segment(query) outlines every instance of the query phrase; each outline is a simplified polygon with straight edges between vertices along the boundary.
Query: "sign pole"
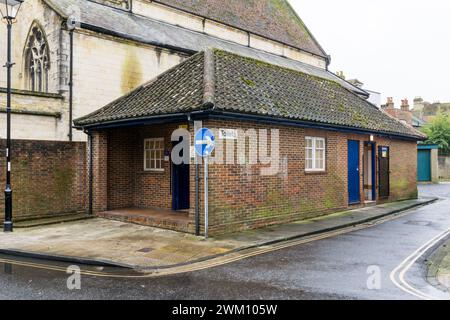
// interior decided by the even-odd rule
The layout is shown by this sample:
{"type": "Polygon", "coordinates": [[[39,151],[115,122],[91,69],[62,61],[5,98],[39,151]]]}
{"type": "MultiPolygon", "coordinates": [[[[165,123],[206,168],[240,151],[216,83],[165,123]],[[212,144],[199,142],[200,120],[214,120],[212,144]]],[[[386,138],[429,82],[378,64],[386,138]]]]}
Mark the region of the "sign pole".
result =
{"type": "Polygon", "coordinates": [[[213,134],[210,130],[206,128],[201,128],[195,135],[195,150],[197,154],[203,157],[204,171],[204,213],[205,239],[209,238],[208,237],[209,221],[209,217],[208,188],[208,163],[209,159],[208,158],[212,153],[215,147],[215,138],[213,134]]]}
{"type": "Polygon", "coordinates": [[[208,194],[208,157],[207,155],[204,159],[204,193],[205,201],[204,205],[205,211],[205,239],[209,238],[208,237],[209,217],[208,194]]]}

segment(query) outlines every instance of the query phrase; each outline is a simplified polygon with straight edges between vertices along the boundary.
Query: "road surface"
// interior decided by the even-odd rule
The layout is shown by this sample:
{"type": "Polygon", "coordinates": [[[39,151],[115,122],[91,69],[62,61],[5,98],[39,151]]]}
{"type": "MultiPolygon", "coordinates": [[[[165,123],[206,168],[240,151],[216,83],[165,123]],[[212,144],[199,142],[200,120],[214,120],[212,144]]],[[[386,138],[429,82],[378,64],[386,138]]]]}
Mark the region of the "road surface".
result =
{"type": "Polygon", "coordinates": [[[405,260],[435,237],[450,229],[450,184],[420,186],[420,195],[437,196],[442,199],[431,205],[415,209],[406,215],[369,228],[268,253],[238,261],[230,264],[194,272],[156,278],[141,278],[137,279],[123,278],[97,277],[81,275],[81,290],[69,290],[67,286],[68,275],[62,272],[0,263],[0,299],[389,299],[400,299],[449,298],[431,286],[424,280],[426,256],[418,256],[405,273],[409,260],[405,260]],[[403,283],[399,280],[403,271],[403,283]],[[400,282],[398,287],[393,281],[400,282]]]}

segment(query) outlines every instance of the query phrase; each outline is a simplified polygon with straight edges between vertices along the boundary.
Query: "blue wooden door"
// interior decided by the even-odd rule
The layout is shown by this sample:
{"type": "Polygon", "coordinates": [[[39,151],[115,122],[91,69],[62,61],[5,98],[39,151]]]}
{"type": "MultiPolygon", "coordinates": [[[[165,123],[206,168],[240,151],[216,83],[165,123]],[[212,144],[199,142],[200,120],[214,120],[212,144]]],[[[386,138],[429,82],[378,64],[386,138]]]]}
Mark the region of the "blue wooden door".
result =
{"type": "MultiPolygon", "coordinates": [[[[172,210],[181,210],[190,209],[190,168],[189,164],[183,164],[177,165],[172,162],[172,210]]],[[[183,157],[183,149],[180,153],[180,157],[183,157]]],[[[182,140],[180,137],[180,144],[182,140]]],[[[175,146],[178,143],[174,143],[175,146]]]]}
{"type": "Polygon", "coordinates": [[[349,140],[348,143],[348,186],[349,204],[353,204],[360,203],[360,176],[359,171],[360,171],[359,167],[360,159],[360,146],[359,141],[349,140]]]}
{"type": "Polygon", "coordinates": [[[423,182],[427,182],[431,181],[431,154],[430,150],[418,150],[418,181],[423,182]]]}

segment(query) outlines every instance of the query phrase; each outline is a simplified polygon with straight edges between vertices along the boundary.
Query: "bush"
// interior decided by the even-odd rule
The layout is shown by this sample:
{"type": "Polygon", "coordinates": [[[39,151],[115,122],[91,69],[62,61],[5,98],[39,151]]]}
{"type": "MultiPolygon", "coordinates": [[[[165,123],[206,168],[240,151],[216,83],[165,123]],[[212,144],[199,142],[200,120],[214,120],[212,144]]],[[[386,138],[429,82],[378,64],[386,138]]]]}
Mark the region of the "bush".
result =
{"type": "Polygon", "coordinates": [[[440,145],[438,146],[445,151],[450,151],[450,122],[449,117],[443,114],[440,114],[431,122],[425,125],[422,130],[428,137],[427,143],[440,145]]]}

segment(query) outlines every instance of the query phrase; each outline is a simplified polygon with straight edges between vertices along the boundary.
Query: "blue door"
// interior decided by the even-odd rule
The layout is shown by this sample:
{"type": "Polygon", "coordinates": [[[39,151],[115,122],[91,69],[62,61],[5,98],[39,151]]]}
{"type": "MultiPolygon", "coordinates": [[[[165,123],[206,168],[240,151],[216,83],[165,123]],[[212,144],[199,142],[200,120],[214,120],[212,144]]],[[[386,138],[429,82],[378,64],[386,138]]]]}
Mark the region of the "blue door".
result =
{"type": "Polygon", "coordinates": [[[423,182],[427,182],[431,181],[431,154],[430,150],[418,150],[418,181],[423,182]]]}
{"type": "Polygon", "coordinates": [[[349,140],[348,143],[348,184],[349,204],[355,204],[360,203],[360,176],[359,172],[360,154],[360,146],[359,141],[349,140]]]}
{"type": "MultiPolygon", "coordinates": [[[[172,210],[181,210],[190,209],[190,168],[189,164],[184,164],[176,165],[172,162],[172,210]]],[[[183,149],[180,154],[180,157],[183,157],[183,149]]],[[[180,138],[180,144],[181,142],[183,138],[180,138]]],[[[174,143],[175,146],[178,143],[174,143]]]]}

